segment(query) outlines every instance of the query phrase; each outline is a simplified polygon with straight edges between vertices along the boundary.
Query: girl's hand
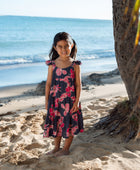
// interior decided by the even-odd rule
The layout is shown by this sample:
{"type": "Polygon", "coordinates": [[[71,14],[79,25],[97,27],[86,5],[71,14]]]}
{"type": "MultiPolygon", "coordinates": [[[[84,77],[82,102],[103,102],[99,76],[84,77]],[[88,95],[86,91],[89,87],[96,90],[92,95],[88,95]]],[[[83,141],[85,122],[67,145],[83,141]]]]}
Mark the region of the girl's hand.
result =
{"type": "Polygon", "coordinates": [[[72,113],[78,111],[79,110],[78,103],[79,102],[74,102],[73,106],[71,110],[72,113]]]}

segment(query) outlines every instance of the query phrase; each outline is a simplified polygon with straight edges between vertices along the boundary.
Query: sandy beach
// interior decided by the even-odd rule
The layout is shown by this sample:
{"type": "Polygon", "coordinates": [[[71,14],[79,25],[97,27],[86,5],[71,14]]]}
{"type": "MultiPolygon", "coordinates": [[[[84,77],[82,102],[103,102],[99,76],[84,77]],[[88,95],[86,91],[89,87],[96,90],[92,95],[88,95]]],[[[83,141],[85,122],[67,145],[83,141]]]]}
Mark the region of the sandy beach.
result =
{"type": "MultiPolygon", "coordinates": [[[[99,119],[109,114],[109,111],[119,102],[127,98],[125,87],[119,75],[107,76],[101,77],[100,82],[95,84],[88,78],[91,73],[87,73],[82,75],[82,89],[80,101],[81,101],[84,121],[84,132],[79,134],[74,139],[70,151],[70,155],[57,157],[51,156],[47,156],[46,153],[54,147],[53,138],[43,138],[43,127],[46,116],[45,103],[45,96],[34,95],[33,92],[36,88],[38,84],[22,85],[6,87],[0,88],[0,159],[0,170],[56,170],[107,170],[140,170],[140,142],[131,140],[128,144],[123,142],[120,136],[112,137],[104,134],[104,130],[96,130],[93,125],[100,120],[99,119]]],[[[61,145],[63,146],[64,142],[64,138],[61,145]]]]}

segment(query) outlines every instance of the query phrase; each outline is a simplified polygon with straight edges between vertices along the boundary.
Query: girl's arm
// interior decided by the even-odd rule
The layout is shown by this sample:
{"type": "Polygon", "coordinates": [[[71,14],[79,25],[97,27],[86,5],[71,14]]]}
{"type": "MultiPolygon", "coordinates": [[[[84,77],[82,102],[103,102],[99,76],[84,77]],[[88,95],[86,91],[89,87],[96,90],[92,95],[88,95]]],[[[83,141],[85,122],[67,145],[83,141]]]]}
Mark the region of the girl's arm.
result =
{"type": "Polygon", "coordinates": [[[81,77],[80,66],[79,65],[75,65],[75,80],[76,94],[76,98],[75,102],[78,103],[79,101],[81,90],[81,77]]]}
{"type": "Polygon", "coordinates": [[[51,65],[49,65],[48,70],[48,74],[45,88],[45,106],[47,110],[48,108],[48,102],[50,90],[51,87],[52,77],[53,66],[51,65]]]}
{"type": "Polygon", "coordinates": [[[80,66],[79,65],[75,65],[74,69],[75,71],[75,80],[76,94],[76,99],[74,103],[71,111],[74,112],[78,110],[79,109],[78,106],[79,101],[80,97],[81,89],[81,77],[80,66]]]}

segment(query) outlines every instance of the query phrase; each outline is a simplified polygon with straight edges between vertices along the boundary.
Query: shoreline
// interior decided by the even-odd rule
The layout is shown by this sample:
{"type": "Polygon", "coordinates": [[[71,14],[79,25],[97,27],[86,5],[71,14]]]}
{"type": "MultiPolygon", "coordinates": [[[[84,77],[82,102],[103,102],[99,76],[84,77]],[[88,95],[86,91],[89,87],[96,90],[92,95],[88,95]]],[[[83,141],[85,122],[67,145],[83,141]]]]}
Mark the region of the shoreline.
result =
{"type": "Polygon", "coordinates": [[[34,63],[36,62],[32,63],[21,63],[17,64],[5,65],[0,65],[0,70],[10,69],[17,68],[27,67],[32,66],[38,66],[43,64],[44,65],[45,65],[45,61],[43,62],[38,62],[34,63]]]}

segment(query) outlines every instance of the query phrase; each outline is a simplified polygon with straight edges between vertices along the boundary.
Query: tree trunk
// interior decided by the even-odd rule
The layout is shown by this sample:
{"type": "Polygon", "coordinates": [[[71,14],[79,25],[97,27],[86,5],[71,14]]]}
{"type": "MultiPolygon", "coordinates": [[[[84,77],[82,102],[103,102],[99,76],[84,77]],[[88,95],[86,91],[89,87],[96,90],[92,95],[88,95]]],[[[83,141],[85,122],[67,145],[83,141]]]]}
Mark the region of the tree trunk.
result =
{"type": "Polygon", "coordinates": [[[111,134],[112,135],[116,134],[123,133],[126,141],[128,142],[131,139],[135,137],[138,138],[140,135],[140,55],[140,49],[139,45],[135,54],[134,56],[134,45],[137,29],[137,24],[134,24],[129,30],[126,37],[123,40],[122,38],[125,34],[129,27],[129,22],[130,24],[132,10],[134,6],[135,2],[135,0],[112,0],[113,2],[113,23],[114,33],[115,49],[115,53],[119,71],[123,81],[126,87],[127,93],[128,93],[129,101],[125,101],[121,103],[120,103],[113,109],[109,115],[101,119],[95,126],[95,128],[101,128],[106,129],[107,134],[111,134]],[[124,18],[124,13],[126,5],[127,6],[129,6],[128,11],[126,16],[124,18]]]}
{"type": "Polygon", "coordinates": [[[139,54],[140,50],[139,48],[134,58],[133,58],[130,63],[129,61],[133,55],[134,44],[136,35],[137,27],[137,25],[136,24],[132,26],[128,32],[127,36],[123,41],[122,38],[127,29],[128,28],[131,17],[131,13],[135,2],[135,0],[130,0],[129,2],[129,6],[127,15],[124,20],[124,11],[128,0],[113,0],[113,23],[114,31],[115,49],[116,59],[117,61],[119,70],[122,78],[126,87],[126,88],[130,102],[134,105],[136,102],[138,98],[138,95],[140,95],[140,80],[139,76],[140,76],[138,73],[135,77],[135,69],[140,57],[139,58],[140,52],[139,54]]]}

